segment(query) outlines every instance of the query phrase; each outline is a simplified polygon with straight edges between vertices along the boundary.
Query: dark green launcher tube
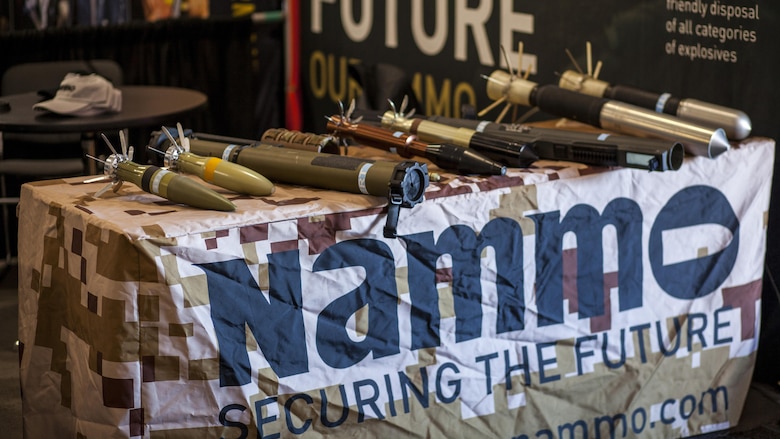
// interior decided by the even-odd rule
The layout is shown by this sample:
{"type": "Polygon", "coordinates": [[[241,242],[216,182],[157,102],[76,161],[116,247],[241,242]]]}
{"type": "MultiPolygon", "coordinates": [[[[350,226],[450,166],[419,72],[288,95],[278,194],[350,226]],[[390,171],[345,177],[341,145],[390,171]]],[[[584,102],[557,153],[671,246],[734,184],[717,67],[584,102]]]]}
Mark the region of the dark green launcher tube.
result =
{"type": "MultiPolygon", "coordinates": [[[[274,181],[361,194],[367,194],[384,197],[388,196],[389,183],[394,177],[401,162],[373,160],[285,148],[264,144],[253,146],[238,145],[198,139],[190,139],[190,151],[203,156],[218,157],[242,165],[257,172],[274,181]]],[[[413,177],[427,183],[427,168],[424,175],[413,177]]],[[[422,193],[408,194],[413,198],[421,197],[422,193]]],[[[424,190],[424,186],[419,189],[424,190]]]]}

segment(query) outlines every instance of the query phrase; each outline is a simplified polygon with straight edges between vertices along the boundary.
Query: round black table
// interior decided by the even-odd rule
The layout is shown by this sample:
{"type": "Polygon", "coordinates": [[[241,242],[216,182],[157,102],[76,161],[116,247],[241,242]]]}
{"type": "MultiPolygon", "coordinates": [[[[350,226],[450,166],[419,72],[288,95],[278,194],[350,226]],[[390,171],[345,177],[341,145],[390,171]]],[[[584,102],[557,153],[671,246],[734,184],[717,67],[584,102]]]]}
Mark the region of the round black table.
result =
{"type": "Polygon", "coordinates": [[[119,130],[136,127],[153,126],[174,121],[178,117],[205,106],[207,99],[206,95],[195,90],[174,87],[154,86],[119,86],[122,93],[122,110],[117,113],[108,113],[86,117],[65,116],[45,111],[34,110],[33,105],[43,100],[36,92],[4,96],[0,96],[0,131],[27,133],[81,133],[84,144],[89,153],[94,154],[94,133],[102,131],[119,130]]]}

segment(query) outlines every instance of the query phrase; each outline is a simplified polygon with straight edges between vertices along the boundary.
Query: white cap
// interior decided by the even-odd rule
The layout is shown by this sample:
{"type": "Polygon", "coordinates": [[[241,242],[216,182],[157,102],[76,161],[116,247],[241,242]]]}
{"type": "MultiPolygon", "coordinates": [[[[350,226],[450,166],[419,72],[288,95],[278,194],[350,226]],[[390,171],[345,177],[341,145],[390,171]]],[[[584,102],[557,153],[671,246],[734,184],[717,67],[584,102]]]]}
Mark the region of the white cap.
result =
{"type": "Polygon", "coordinates": [[[36,110],[47,110],[59,114],[77,116],[92,116],[106,112],[121,112],[122,100],[121,91],[113,87],[110,81],[99,75],[95,74],[82,75],[77,73],[68,73],[62,81],[53,99],[37,103],[32,107],[36,110]]]}

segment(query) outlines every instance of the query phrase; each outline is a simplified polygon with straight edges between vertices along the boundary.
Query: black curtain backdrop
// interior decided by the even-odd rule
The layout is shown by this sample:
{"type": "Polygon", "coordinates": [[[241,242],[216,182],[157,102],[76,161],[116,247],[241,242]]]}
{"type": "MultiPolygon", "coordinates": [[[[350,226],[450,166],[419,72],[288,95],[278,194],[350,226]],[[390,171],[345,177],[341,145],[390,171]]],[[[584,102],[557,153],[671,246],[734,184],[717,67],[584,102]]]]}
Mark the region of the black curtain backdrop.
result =
{"type": "Polygon", "coordinates": [[[201,91],[208,96],[207,108],[191,119],[189,127],[196,131],[239,137],[257,139],[265,129],[283,126],[284,105],[283,82],[283,23],[254,23],[248,17],[244,18],[187,19],[169,20],[148,23],[142,22],[95,28],[90,27],[17,32],[0,35],[0,73],[15,64],[27,62],[103,58],[116,60],[124,69],[124,85],[159,85],[183,87],[201,91]]]}
{"type": "MultiPolygon", "coordinates": [[[[185,127],[201,132],[258,140],[266,129],[282,127],[284,122],[284,60],[283,23],[254,23],[247,17],[202,20],[186,19],[152,22],[142,22],[106,27],[63,28],[40,31],[34,30],[0,34],[0,75],[14,64],[41,61],[107,59],[115,60],[123,69],[124,85],[148,85],[184,87],[201,91],[209,97],[206,108],[179,121],[185,127]]],[[[161,164],[162,159],[145,148],[153,131],[160,131],[160,126],[132,128],[129,132],[129,141],[135,148],[134,161],[161,164]]],[[[8,195],[17,195],[22,184],[31,178],[8,178],[8,195]]],[[[17,224],[12,220],[11,246],[15,250],[17,224]]],[[[96,144],[98,155],[109,153],[108,148],[100,141],[96,144]]],[[[0,233],[0,249],[4,248],[4,239],[0,233]]],[[[60,83],[50,86],[54,90],[60,83]]]]}

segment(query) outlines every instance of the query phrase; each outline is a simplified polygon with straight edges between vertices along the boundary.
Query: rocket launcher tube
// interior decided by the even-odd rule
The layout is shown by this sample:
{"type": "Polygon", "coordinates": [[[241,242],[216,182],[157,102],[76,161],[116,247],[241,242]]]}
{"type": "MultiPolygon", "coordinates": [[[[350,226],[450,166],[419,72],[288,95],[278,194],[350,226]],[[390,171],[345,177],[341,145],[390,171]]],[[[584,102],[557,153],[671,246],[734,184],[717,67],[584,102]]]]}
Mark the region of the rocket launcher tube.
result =
{"type": "Polygon", "coordinates": [[[190,150],[202,156],[219,157],[252,169],[273,181],[337,190],[346,192],[386,197],[388,181],[398,162],[379,161],[285,148],[264,144],[242,147],[242,145],[228,144],[194,138],[190,140],[190,150]]]}
{"type": "Polygon", "coordinates": [[[682,165],[684,157],[684,146],[678,142],[622,136],[573,132],[562,130],[529,128],[518,131],[493,131],[487,135],[502,138],[517,138],[527,140],[532,143],[537,154],[542,159],[571,161],[596,166],[618,166],[655,171],[677,171],[682,165]]]}
{"type": "MultiPolygon", "coordinates": [[[[190,152],[209,157],[218,157],[239,164],[262,174],[271,180],[275,181],[354,193],[386,197],[389,203],[387,221],[384,231],[384,236],[390,238],[395,237],[400,207],[412,207],[424,200],[424,192],[430,182],[426,165],[412,161],[397,162],[372,160],[284,148],[260,143],[249,146],[253,141],[247,141],[240,145],[211,140],[202,140],[197,137],[190,139],[190,152]]],[[[211,139],[220,139],[217,135],[211,139]]]]}
{"type": "Polygon", "coordinates": [[[428,116],[429,123],[437,123],[446,125],[473,129],[490,137],[496,137],[509,139],[530,144],[540,159],[572,161],[597,166],[620,166],[657,171],[678,170],[682,165],[684,157],[684,147],[682,143],[670,140],[609,134],[604,132],[585,132],[523,125],[503,124],[485,121],[450,118],[439,116],[428,116]]]}

